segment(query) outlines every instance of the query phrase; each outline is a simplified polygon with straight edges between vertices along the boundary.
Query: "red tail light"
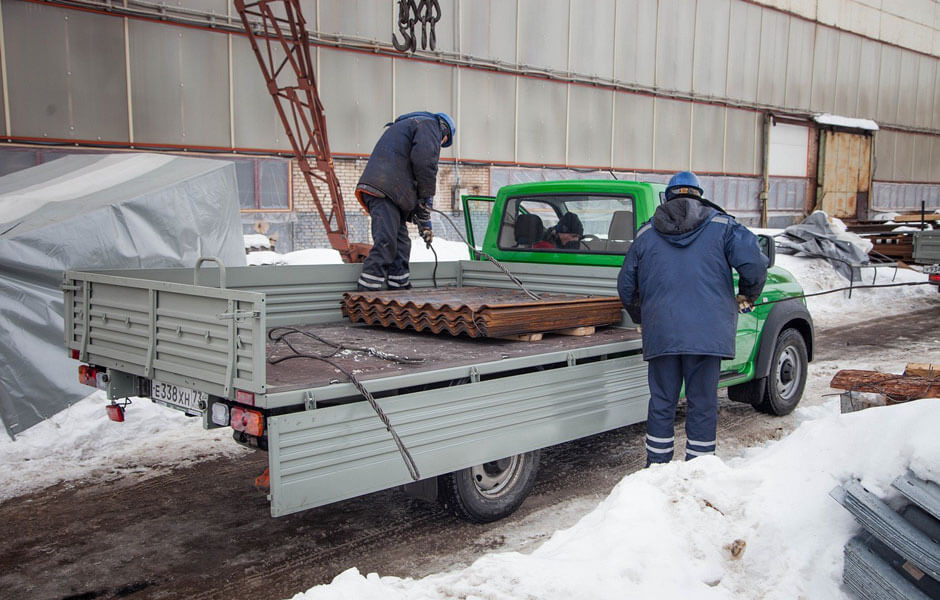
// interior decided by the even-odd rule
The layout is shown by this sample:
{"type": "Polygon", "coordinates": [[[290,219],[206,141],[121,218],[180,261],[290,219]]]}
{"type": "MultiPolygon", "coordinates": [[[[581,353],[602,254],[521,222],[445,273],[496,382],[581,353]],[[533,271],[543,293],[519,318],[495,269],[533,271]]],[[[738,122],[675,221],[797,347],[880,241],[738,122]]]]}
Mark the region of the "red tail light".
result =
{"type": "Polygon", "coordinates": [[[78,379],[80,383],[94,387],[98,387],[97,378],[97,370],[93,367],[86,365],[80,365],[78,369],[78,379]]]}
{"type": "Polygon", "coordinates": [[[80,351],[76,349],[72,349],[71,352],[71,358],[75,360],[79,360],[80,355],[80,351]]]}
{"type": "Polygon", "coordinates": [[[263,434],[264,422],[264,417],[261,412],[254,410],[237,407],[232,407],[231,412],[231,425],[233,429],[240,431],[253,436],[259,437],[263,434]]]}
{"type": "Polygon", "coordinates": [[[934,274],[930,274],[928,279],[931,283],[940,284],[940,273],[936,273],[934,274]]]}
{"type": "Polygon", "coordinates": [[[107,413],[110,420],[117,422],[124,422],[124,409],[122,406],[115,404],[110,405],[106,406],[107,413]]]}
{"type": "Polygon", "coordinates": [[[249,405],[254,406],[255,402],[255,393],[241,390],[236,390],[236,402],[249,405]]]}

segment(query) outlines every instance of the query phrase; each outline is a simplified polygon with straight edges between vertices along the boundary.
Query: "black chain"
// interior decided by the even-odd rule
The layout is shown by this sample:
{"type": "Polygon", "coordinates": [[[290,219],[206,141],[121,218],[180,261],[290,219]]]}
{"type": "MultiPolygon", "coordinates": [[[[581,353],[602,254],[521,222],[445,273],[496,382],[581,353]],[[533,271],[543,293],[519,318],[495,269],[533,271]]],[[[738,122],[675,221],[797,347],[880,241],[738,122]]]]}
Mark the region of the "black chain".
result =
{"type": "Polygon", "coordinates": [[[404,53],[417,51],[417,36],[414,30],[417,23],[421,23],[421,49],[436,50],[436,38],[435,25],[441,20],[441,10],[438,0],[411,0],[398,0],[398,27],[404,41],[400,42],[394,32],[392,40],[397,51],[404,53]]]}

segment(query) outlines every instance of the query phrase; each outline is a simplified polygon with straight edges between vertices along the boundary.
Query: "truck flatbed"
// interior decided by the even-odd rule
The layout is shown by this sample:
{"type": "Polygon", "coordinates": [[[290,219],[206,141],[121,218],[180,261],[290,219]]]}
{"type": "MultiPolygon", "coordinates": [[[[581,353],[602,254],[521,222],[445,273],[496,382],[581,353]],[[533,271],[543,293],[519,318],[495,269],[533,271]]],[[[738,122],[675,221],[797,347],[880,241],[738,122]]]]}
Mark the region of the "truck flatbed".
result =
{"type": "MultiPolygon", "coordinates": [[[[294,327],[298,331],[310,332],[332,343],[374,349],[401,357],[425,359],[420,364],[404,364],[382,359],[364,352],[342,350],[328,358],[364,381],[397,375],[416,373],[534,355],[549,352],[566,351],[604,344],[640,339],[640,333],[634,329],[615,327],[598,328],[593,335],[582,336],[552,335],[535,342],[432,334],[424,332],[406,331],[342,322],[294,327]]],[[[275,393],[347,382],[346,376],[326,362],[307,358],[295,358],[267,366],[268,392],[275,393]]],[[[307,336],[295,333],[286,337],[298,352],[328,356],[333,351],[331,347],[307,336]]],[[[285,344],[272,342],[269,336],[266,357],[274,359],[294,354],[285,344]]],[[[268,332],[283,333],[285,328],[269,328],[268,332]]]]}

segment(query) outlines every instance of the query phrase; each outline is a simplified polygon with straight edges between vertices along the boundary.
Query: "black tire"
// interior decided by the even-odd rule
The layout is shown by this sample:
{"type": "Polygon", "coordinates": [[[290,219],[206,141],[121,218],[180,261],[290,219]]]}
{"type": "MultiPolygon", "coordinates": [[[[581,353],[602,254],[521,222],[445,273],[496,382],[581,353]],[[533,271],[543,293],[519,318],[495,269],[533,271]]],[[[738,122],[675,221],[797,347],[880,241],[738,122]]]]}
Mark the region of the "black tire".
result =
{"type": "Polygon", "coordinates": [[[513,513],[523,502],[531,490],[535,482],[540,458],[540,451],[536,450],[439,476],[439,497],[443,504],[452,510],[457,517],[475,523],[487,523],[501,519],[513,513]]]}
{"type": "Polygon", "coordinates": [[[808,364],[808,354],[806,344],[800,332],[795,329],[787,328],[780,333],[775,344],[770,367],[770,372],[760,401],[753,404],[758,411],[778,416],[782,416],[791,413],[801,400],[807,378],[808,364]]]}

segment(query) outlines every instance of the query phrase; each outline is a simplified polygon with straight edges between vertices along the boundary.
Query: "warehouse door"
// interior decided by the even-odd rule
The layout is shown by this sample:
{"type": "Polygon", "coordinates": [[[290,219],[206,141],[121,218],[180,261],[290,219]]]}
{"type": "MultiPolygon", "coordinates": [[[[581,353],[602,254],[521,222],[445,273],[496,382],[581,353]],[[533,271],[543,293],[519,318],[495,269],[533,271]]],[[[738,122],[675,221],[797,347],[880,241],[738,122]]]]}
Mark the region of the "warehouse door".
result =
{"type": "Polygon", "coordinates": [[[868,133],[859,133],[830,130],[822,130],[820,137],[817,198],[817,207],[831,216],[853,220],[867,220],[871,182],[872,135],[868,133]]]}

